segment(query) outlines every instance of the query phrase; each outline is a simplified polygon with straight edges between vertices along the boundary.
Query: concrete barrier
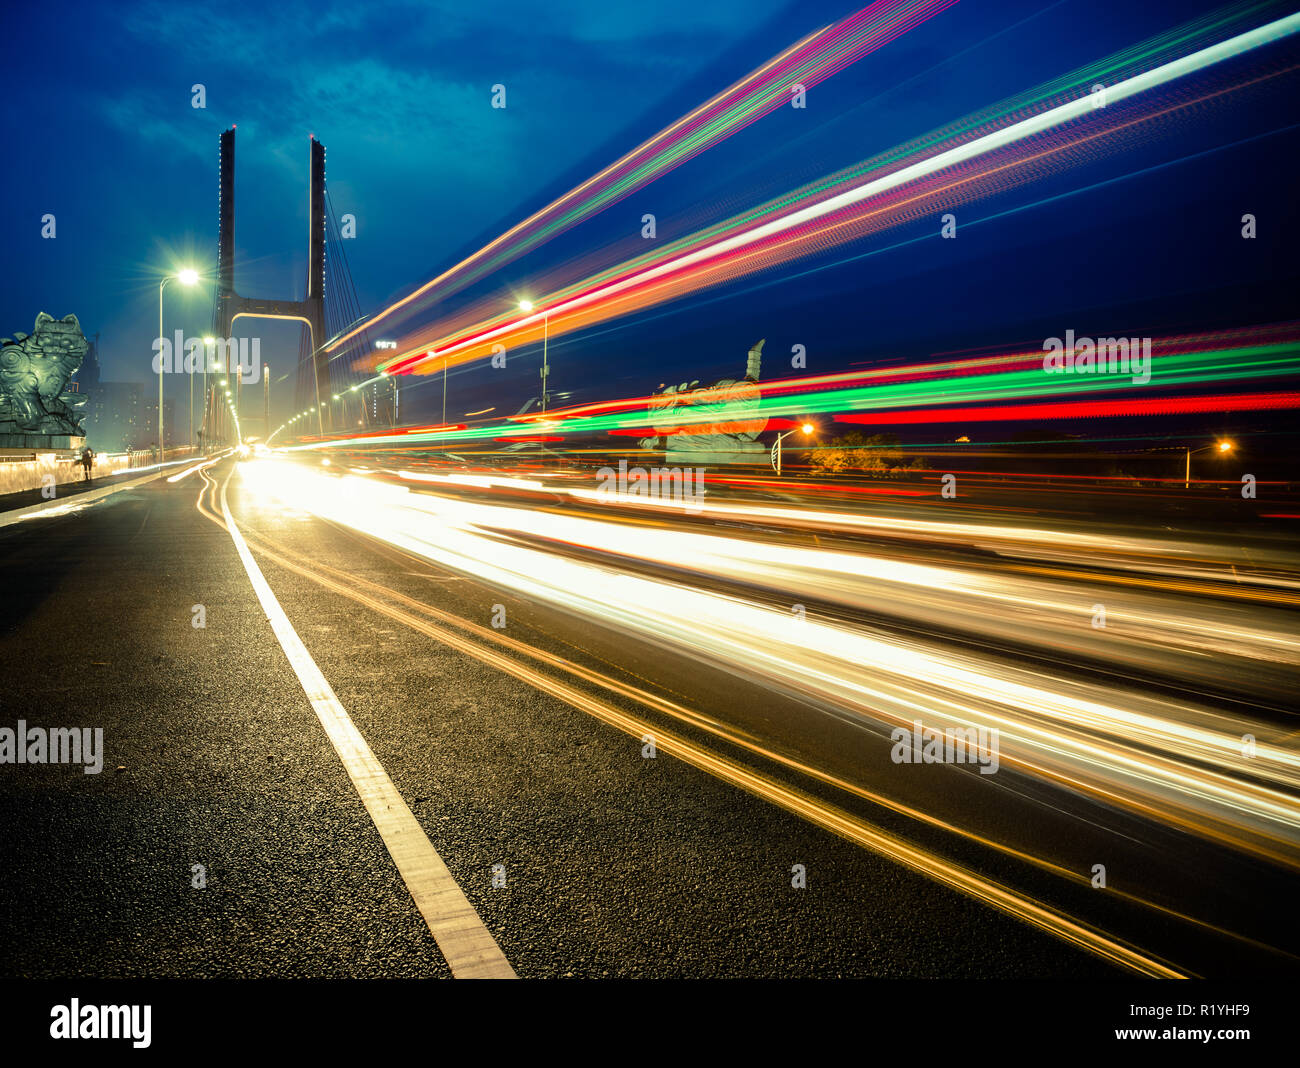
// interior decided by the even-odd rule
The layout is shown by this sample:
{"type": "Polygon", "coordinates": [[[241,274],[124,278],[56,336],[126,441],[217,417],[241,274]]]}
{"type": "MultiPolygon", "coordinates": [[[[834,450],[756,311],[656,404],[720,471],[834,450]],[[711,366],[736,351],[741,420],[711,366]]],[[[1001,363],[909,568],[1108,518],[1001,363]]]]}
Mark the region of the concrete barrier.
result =
{"type": "MultiPolygon", "coordinates": [[[[37,489],[51,484],[55,485],[79,481],[84,478],[84,470],[77,453],[70,451],[37,452],[9,450],[0,452],[0,495],[37,489]]],[[[157,463],[156,454],[151,450],[138,450],[131,452],[97,454],[94,459],[93,478],[106,477],[128,469],[151,466],[157,463]]],[[[196,451],[189,448],[167,449],[168,461],[182,458],[196,451]]]]}

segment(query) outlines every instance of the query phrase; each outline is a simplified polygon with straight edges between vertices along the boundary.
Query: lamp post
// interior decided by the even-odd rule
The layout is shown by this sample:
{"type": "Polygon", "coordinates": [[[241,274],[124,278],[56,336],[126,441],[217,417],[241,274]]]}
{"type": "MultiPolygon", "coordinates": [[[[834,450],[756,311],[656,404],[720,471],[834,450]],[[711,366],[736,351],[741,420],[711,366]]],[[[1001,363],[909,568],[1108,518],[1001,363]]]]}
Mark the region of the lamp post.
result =
{"type": "MultiPolygon", "coordinates": [[[[549,378],[548,353],[548,334],[549,312],[544,310],[543,317],[544,328],[543,349],[543,366],[541,370],[542,385],[541,390],[541,411],[544,415],[547,407],[549,378]]],[[[526,313],[532,312],[535,304],[529,300],[521,300],[518,306],[520,310],[526,313]]]]}
{"type": "MultiPolygon", "coordinates": [[[[387,370],[379,370],[379,377],[389,380],[392,390],[391,426],[395,428],[399,421],[399,389],[396,375],[392,374],[387,370]]],[[[378,395],[379,391],[377,385],[371,390],[370,395],[374,397],[375,418],[378,419],[378,395]]],[[[396,342],[388,341],[379,341],[375,343],[377,349],[385,349],[394,347],[396,342]]],[[[444,361],[443,403],[445,424],[446,382],[446,366],[444,361]]],[[[433,350],[429,350],[425,356],[430,357],[437,355],[433,350]]],[[[359,388],[354,385],[353,390],[359,388]]],[[[365,407],[363,402],[363,413],[365,407]]]]}
{"type": "MultiPolygon", "coordinates": [[[[228,387],[224,391],[228,410],[230,411],[232,423],[236,432],[235,437],[237,448],[242,445],[242,431],[239,422],[237,412],[237,406],[231,391],[228,387]]],[[[223,380],[224,386],[228,380],[223,380]]]]}
{"type": "MultiPolygon", "coordinates": [[[[216,338],[208,334],[204,339],[204,366],[203,370],[204,392],[204,408],[203,417],[204,425],[207,425],[208,406],[210,400],[208,378],[209,368],[212,353],[216,338]]],[[[193,441],[193,407],[192,386],[191,382],[191,438],[193,441]]]]}
{"type": "Polygon", "coordinates": [[[802,432],[806,437],[814,433],[815,427],[810,423],[805,423],[795,430],[791,430],[779,435],[773,444],[770,457],[771,463],[778,477],[782,474],[782,462],[783,456],[782,443],[785,438],[797,432],[802,432]]]}
{"type": "MultiPolygon", "coordinates": [[[[227,401],[227,410],[229,410],[229,398],[228,379],[222,378],[219,383],[225,394],[227,401]]],[[[221,417],[222,429],[222,434],[221,439],[224,444],[227,439],[227,421],[224,413],[221,417]]],[[[214,409],[216,409],[218,402],[214,398],[214,409]]]]}
{"type": "Polygon", "coordinates": [[[398,425],[399,417],[399,409],[400,399],[397,376],[386,370],[380,371],[380,377],[388,380],[392,386],[393,394],[392,420],[391,424],[394,428],[398,425]]]}
{"type": "MultiPolygon", "coordinates": [[[[358,425],[364,425],[364,420],[366,413],[366,401],[365,396],[358,398],[359,404],[359,414],[363,417],[359,421],[358,425]]],[[[360,386],[355,384],[349,388],[349,392],[354,393],[359,392],[360,386]]]]}
{"type": "MultiPolygon", "coordinates": [[[[164,338],[163,315],[163,292],[168,281],[174,277],[184,285],[191,286],[198,282],[198,272],[186,267],[173,276],[168,274],[161,279],[159,289],[159,331],[158,335],[160,344],[164,338]]],[[[165,459],[164,443],[164,422],[163,405],[164,373],[160,347],[158,394],[158,437],[159,463],[165,459]]]]}
{"type": "Polygon", "coordinates": [[[1193,451],[1189,446],[1186,450],[1185,477],[1185,489],[1190,489],[1190,464],[1191,456],[1202,452],[1214,450],[1223,453],[1231,452],[1235,445],[1230,441],[1224,440],[1193,451]]]}

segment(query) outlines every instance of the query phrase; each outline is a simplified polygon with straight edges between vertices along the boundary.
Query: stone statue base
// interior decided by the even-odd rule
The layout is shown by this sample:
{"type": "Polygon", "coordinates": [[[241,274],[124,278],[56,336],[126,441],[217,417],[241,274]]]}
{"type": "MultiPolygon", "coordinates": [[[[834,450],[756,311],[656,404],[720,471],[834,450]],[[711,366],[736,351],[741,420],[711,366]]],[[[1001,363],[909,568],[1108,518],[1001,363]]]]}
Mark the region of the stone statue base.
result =
{"type": "Polygon", "coordinates": [[[78,451],[84,446],[85,436],[14,432],[0,432],[0,449],[16,449],[35,452],[78,451]]]}
{"type": "Polygon", "coordinates": [[[730,464],[764,464],[768,462],[769,448],[757,442],[735,441],[726,441],[709,448],[677,449],[668,449],[665,453],[665,461],[668,465],[703,466],[730,464]]]}

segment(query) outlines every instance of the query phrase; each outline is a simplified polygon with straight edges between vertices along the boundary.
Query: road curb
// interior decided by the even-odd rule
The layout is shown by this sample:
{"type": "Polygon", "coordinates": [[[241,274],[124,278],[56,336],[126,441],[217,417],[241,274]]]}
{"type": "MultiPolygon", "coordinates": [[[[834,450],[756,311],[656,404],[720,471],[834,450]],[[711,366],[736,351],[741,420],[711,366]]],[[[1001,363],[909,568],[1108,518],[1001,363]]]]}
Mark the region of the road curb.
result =
{"type": "Polygon", "coordinates": [[[10,525],[46,511],[83,504],[89,504],[121,491],[153,480],[173,472],[168,468],[162,468],[146,475],[61,499],[57,498],[18,508],[0,514],[0,527],[10,525]]]}

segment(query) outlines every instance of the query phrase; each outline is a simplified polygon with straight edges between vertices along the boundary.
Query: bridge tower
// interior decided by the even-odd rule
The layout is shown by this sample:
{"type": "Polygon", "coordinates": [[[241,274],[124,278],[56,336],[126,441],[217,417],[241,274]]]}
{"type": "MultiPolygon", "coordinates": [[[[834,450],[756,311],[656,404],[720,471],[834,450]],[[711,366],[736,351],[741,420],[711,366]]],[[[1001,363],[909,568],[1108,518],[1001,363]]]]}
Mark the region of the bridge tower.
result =
{"type": "MultiPolygon", "coordinates": [[[[326,243],[327,229],[325,190],[325,148],[314,136],[310,142],[310,165],[307,293],[304,300],[249,297],[236,292],[234,276],[235,233],[235,130],[233,126],[221,133],[219,160],[219,212],[218,285],[215,327],[220,338],[230,339],[234,322],[241,318],[262,318],[296,320],[306,324],[310,332],[310,346],[317,414],[317,429],[322,434],[331,429],[330,372],[328,356],[322,349],[326,341],[325,326],[326,243]]],[[[215,395],[209,394],[208,412],[215,414],[225,412],[215,395]]]]}

